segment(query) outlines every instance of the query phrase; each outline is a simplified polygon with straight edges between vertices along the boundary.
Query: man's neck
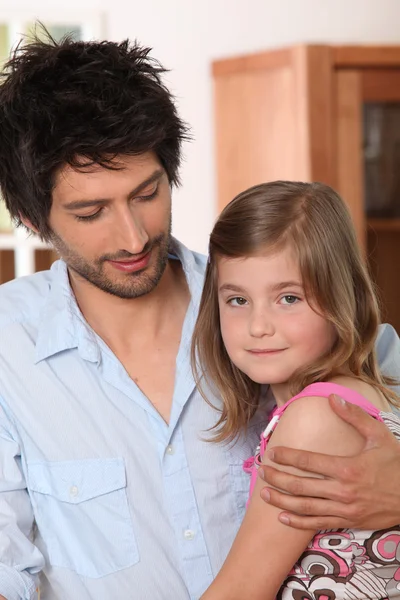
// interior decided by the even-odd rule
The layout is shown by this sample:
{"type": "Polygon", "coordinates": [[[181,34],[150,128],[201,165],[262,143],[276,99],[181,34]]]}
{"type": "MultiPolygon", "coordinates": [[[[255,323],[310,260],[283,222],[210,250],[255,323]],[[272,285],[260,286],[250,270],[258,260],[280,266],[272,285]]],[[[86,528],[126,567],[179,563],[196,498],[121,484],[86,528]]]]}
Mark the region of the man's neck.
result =
{"type": "Polygon", "coordinates": [[[190,295],[180,262],[170,260],[158,285],[152,292],[135,299],[123,299],[105,292],[94,286],[74,273],[70,273],[70,282],[79,307],[87,322],[98,335],[111,347],[117,347],[129,345],[129,341],[139,337],[144,334],[150,338],[156,339],[178,307],[186,310],[190,299],[190,295]]]}

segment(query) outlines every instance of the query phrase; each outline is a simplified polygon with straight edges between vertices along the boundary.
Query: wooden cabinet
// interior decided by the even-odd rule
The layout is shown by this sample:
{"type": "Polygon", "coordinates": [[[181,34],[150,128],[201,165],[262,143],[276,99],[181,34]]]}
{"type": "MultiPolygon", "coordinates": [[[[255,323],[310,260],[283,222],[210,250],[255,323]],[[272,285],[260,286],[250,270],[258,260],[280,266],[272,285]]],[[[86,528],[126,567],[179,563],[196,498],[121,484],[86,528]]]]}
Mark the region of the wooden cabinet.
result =
{"type": "Polygon", "coordinates": [[[43,247],[25,249],[24,252],[28,251],[31,255],[28,260],[21,263],[15,253],[20,251],[18,246],[13,248],[14,242],[13,234],[8,233],[4,234],[0,234],[0,285],[13,279],[18,275],[28,275],[35,272],[49,269],[53,263],[58,257],[52,249],[43,247]],[[20,272],[18,274],[18,267],[20,272]]]}
{"type": "Polygon", "coordinates": [[[218,194],[219,209],[226,205],[237,193],[252,185],[269,180],[284,179],[324,182],[337,189],[349,206],[356,228],[359,241],[368,258],[371,272],[377,284],[382,304],[382,317],[400,332],[400,46],[328,46],[305,45],[217,61],[213,63],[218,194]],[[390,140],[383,149],[382,118],[387,124],[390,140]],[[372,121],[372,143],[368,138],[372,121]],[[388,161],[382,155],[387,151],[388,161]],[[398,196],[395,190],[399,180],[398,196]],[[371,196],[376,206],[371,205],[371,196]]]}
{"type": "Polygon", "coordinates": [[[0,250],[0,284],[5,283],[11,280],[15,277],[14,252],[13,250],[9,249],[0,250]]]}
{"type": "Polygon", "coordinates": [[[34,272],[49,269],[51,265],[57,258],[56,254],[51,247],[43,242],[38,237],[31,235],[30,237],[23,228],[14,229],[14,228],[3,200],[0,197],[0,284],[5,283],[17,277],[31,274],[34,272]]]}

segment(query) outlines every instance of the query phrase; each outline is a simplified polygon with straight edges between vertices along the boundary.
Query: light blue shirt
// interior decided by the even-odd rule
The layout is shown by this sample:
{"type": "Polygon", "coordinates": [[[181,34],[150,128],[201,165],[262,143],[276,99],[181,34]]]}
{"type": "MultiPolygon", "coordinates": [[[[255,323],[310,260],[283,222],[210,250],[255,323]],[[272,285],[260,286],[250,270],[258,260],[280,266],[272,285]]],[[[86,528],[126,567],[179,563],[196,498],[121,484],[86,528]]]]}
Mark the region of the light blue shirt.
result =
{"type": "MultiPolygon", "coordinates": [[[[207,442],[207,431],[215,422],[218,414],[201,397],[194,387],[189,360],[190,340],[198,308],[206,260],[176,242],[173,250],[183,264],[191,295],[176,363],[175,387],[170,421],[167,425],[130,377],[116,357],[84,320],[70,288],[65,263],[57,261],[50,270],[0,286],[0,593],[10,600],[30,600],[37,597],[36,588],[40,584],[41,600],[103,600],[132,598],[139,600],[192,600],[200,597],[221,567],[243,516],[249,485],[248,476],[242,471],[242,461],[252,455],[266,414],[257,415],[245,439],[232,446],[207,442]]],[[[393,329],[387,326],[381,333],[378,350],[386,372],[400,376],[400,343],[393,329]]],[[[209,397],[218,407],[218,398],[209,397]]]]}

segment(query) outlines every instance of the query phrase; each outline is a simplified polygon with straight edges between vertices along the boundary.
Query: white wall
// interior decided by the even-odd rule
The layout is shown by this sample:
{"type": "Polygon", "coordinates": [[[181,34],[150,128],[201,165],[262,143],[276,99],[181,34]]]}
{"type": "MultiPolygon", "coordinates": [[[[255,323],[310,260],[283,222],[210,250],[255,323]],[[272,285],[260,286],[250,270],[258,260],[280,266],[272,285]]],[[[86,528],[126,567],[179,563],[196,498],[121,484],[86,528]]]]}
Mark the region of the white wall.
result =
{"type": "MultiPolygon", "coordinates": [[[[215,215],[215,179],[212,113],[212,83],[210,73],[210,64],[212,59],[301,42],[366,43],[400,43],[400,0],[111,0],[68,0],[35,0],[35,16],[44,20],[48,12],[67,6],[69,12],[95,9],[104,12],[107,38],[118,40],[129,37],[154,48],[153,55],[171,70],[166,80],[176,96],[181,114],[191,125],[195,140],[185,147],[185,161],[182,168],[182,188],[174,192],[174,234],[195,250],[206,251],[207,240],[215,215]]],[[[32,0],[8,0],[14,10],[32,9],[32,0]]],[[[1,0],[3,8],[7,0],[1,0]]]]}

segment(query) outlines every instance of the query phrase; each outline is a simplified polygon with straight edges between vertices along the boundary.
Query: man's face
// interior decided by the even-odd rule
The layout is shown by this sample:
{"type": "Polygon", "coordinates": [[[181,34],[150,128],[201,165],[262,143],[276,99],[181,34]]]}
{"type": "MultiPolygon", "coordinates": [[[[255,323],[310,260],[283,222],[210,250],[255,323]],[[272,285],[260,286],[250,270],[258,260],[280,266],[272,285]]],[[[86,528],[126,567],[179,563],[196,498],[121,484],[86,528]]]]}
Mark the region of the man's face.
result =
{"type": "Polygon", "coordinates": [[[167,264],[171,232],[171,200],[170,187],[167,176],[154,153],[149,152],[138,156],[118,157],[119,170],[111,170],[97,165],[80,171],[67,166],[57,173],[49,222],[52,233],[50,241],[67,264],[72,275],[78,275],[100,289],[121,298],[135,298],[149,293],[158,285],[167,264]]]}

